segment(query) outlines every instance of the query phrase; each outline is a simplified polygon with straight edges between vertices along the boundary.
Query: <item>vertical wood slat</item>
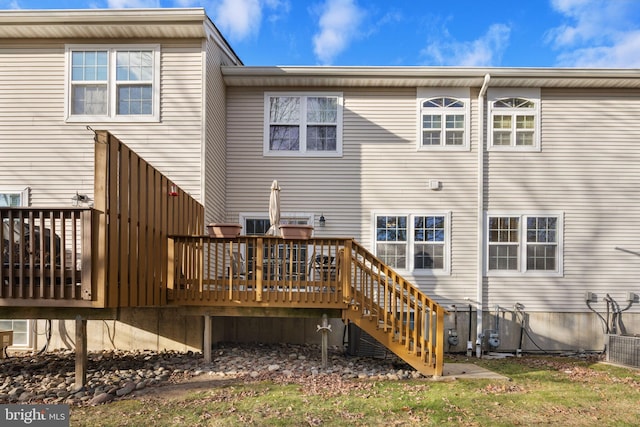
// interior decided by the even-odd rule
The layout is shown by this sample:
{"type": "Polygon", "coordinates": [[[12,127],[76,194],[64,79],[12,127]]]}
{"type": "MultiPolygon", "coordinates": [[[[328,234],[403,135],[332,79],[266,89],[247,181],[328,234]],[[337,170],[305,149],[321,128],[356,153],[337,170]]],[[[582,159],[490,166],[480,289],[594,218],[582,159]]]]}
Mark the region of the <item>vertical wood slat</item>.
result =
{"type": "Polygon", "coordinates": [[[167,193],[162,191],[162,176],[159,172],[155,171],[154,176],[154,213],[153,222],[154,226],[153,241],[150,252],[154,260],[153,265],[153,281],[151,284],[151,299],[150,304],[156,306],[160,305],[160,288],[163,284],[162,279],[162,259],[161,250],[167,242],[161,240],[161,231],[162,227],[161,216],[161,209],[162,205],[161,200],[162,196],[168,197],[167,193]]]}
{"type": "Polygon", "coordinates": [[[92,219],[93,227],[91,251],[92,255],[91,259],[92,265],[93,279],[95,290],[95,305],[98,307],[107,307],[107,256],[108,252],[107,229],[107,205],[108,195],[107,191],[108,187],[109,134],[105,132],[96,132],[95,138],[94,151],[95,160],[94,165],[94,214],[92,219]]]}
{"type": "Polygon", "coordinates": [[[147,202],[146,233],[145,251],[143,255],[146,260],[145,264],[146,270],[146,279],[144,283],[144,305],[153,305],[153,298],[154,278],[153,274],[155,261],[152,256],[153,252],[154,235],[155,231],[154,223],[155,213],[155,194],[154,190],[155,174],[155,170],[145,164],[147,176],[147,191],[145,195],[147,202]]]}
{"type": "Polygon", "coordinates": [[[132,191],[130,186],[131,182],[129,178],[131,159],[131,154],[130,150],[126,145],[122,144],[119,151],[119,175],[118,179],[120,189],[119,193],[118,208],[120,213],[119,218],[119,263],[120,269],[119,274],[120,280],[119,303],[120,307],[130,307],[130,287],[129,266],[132,260],[132,256],[129,252],[129,237],[131,234],[131,217],[130,219],[131,208],[130,203],[132,191]]]}
{"type": "MultiPolygon", "coordinates": [[[[80,298],[84,300],[90,300],[98,294],[96,281],[92,280],[93,276],[93,255],[94,245],[92,244],[93,238],[93,234],[99,234],[92,228],[94,215],[94,210],[88,210],[81,213],[82,233],[81,232],[82,243],[82,256],[81,261],[82,265],[81,278],[81,294],[80,298]]],[[[73,276],[75,282],[75,275],[76,257],[75,252],[72,255],[73,276]]]]}
{"type": "Polygon", "coordinates": [[[108,279],[107,286],[107,307],[117,307],[119,300],[119,282],[118,284],[119,262],[118,255],[119,247],[118,243],[119,237],[118,233],[119,215],[117,203],[118,197],[118,176],[120,145],[119,141],[111,136],[109,140],[108,183],[108,202],[107,206],[108,228],[108,249],[107,262],[108,268],[107,275],[108,279]]]}
{"type": "Polygon", "coordinates": [[[129,293],[128,299],[130,306],[134,307],[138,305],[139,270],[138,266],[139,240],[140,210],[140,200],[137,196],[140,192],[140,188],[139,167],[140,159],[136,156],[130,153],[129,192],[130,190],[129,221],[128,252],[130,257],[129,262],[129,281],[128,285],[129,293]]]}

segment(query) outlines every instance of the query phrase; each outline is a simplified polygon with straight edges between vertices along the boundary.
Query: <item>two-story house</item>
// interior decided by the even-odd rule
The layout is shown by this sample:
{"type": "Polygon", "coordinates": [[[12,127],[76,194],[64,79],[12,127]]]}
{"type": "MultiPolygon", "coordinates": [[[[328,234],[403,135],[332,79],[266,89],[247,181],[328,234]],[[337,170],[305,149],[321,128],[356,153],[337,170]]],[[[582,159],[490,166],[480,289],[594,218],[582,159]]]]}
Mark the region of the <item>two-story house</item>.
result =
{"type": "MultiPolygon", "coordinates": [[[[345,237],[354,238],[384,263],[448,309],[447,328],[461,337],[450,349],[458,352],[481,343],[484,349],[533,351],[602,350],[607,332],[638,333],[640,326],[638,304],[640,268],[640,205],[636,188],[640,178],[640,73],[636,70],[576,69],[384,67],[245,67],[201,9],[157,10],[26,11],[0,12],[0,126],[2,130],[0,190],[13,205],[68,205],[76,194],[92,196],[92,129],[106,129],[125,142],[204,205],[206,221],[240,222],[244,234],[264,234],[269,227],[269,189],[274,179],[281,185],[281,221],[313,224],[315,238],[345,237]]],[[[111,345],[198,348],[203,326],[178,309],[156,308],[127,311],[119,317],[114,337],[109,325],[95,324],[94,347],[111,345]],[[132,331],[146,337],[138,341],[132,331]]],[[[218,339],[244,339],[237,332],[256,320],[227,317],[212,334],[218,339]]],[[[278,339],[312,340],[313,333],[303,334],[295,326],[280,329],[278,339]]],[[[251,339],[273,339],[251,329],[251,339]]],[[[59,328],[56,342],[64,343],[64,332],[59,328]]]]}

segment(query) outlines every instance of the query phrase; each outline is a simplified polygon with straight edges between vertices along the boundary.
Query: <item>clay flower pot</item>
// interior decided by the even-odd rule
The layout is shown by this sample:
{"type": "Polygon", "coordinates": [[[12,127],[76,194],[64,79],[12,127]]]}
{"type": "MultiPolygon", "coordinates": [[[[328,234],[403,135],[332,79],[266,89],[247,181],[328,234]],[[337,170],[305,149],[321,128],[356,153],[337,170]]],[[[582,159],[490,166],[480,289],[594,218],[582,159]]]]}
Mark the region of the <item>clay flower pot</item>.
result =
{"type": "Polygon", "coordinates": [[[225,238],[235,238],[239,236],[242,228],[241,224],[231,223],[212,223],[207,226],[208,232],[210,237],[225,238]]]}
{"type": "Polygon", "coordinates": [[[278,227],[280,227],[281,234],[284,239],[310,239],[314,227],[310,225],[294,224],[282,224],[278,227]]]}

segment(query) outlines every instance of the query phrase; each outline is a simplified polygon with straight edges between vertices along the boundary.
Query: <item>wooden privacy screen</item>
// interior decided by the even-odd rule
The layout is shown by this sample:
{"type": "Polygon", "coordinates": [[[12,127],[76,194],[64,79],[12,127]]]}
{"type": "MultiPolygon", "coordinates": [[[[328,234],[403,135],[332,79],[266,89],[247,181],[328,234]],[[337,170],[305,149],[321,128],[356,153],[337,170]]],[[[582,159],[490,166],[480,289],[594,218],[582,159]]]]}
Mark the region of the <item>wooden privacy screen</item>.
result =
{"type": "Polygon", "coordinates": [[[166,304],[167,270],[167,236],[171,234],[190,235],[201,235],[204,230],[204,207],[197,201],[174,184],[165,176],[107,131],[96,131],[95,142],[95,170],[93,242],[93,269],[97,292],[96,305],[104,307],[160,306],[166,304]]]}

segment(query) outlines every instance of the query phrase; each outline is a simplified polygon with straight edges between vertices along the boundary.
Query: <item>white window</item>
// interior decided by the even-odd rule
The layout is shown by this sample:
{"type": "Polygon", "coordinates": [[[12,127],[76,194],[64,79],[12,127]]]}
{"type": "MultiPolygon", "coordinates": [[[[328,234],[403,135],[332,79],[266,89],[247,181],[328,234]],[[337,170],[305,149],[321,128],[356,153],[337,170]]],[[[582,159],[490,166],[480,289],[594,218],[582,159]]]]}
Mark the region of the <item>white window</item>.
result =
{"type": "MultiPolygon", "coordinates": [[[[248,235],[264,235],[270,227],[270,222],[268,212],[260,213],[244,213],[239,215],[240,223],[243,227],[243,234],[248,235]]],[[[280,216],[280,224],[292,224],[313,225],[314,221],[314,215],[310,213],[300,213],[282,212],[280,216]]]]}
{"type": "Polygon", "coordinates": [[[296,93],[265,93],[264,114],[265,119],[264,132],[264,155],[301,156],[340,156],[342,152],[342,95],[333,93],[300,94],[296,93]]]}
{"type": "Polygon", "coordinates": [[[66,116],[68,121],[159,121],[159,63],[160,59],[159,46],[142,46],[67,46],[67,111],[66,116]]]}
{"type": "Polygon", "coordinates": [[[514,273],[521,274],[562,275],[562,214],[542,214],[526,215],[512,214],[488,214],[487,219],[488,244],[487,269],[489,274],[509,274],[514,273]]]}
{"type": "Polygon", "coordinates": [[[540,151],[540,127],[539,123],[540,105],[540,97],[539,90],[520,90],[494,89],[489,91],[489,149],[500,150],[511,150],[540,151]]]}
{"type": "MultiPolygon", "coordinates": [[[[265,242],[262,251],[265,263],[270,264],[263,266],[263,272],[272,279],[279,275],[276,271],[280,268],[279,261],[285,259],[288,261],[285,266],[286,272],[285,276],[288,277],[300,278],[308,276],[309,254],[309,250],[306,244],[303,245],[296,243],[292,245],[283,245],[281,240],[272,240],[265,242]]],[[[240,214],[240,222],[243,226],[245,235],[265,235],[270,226],[270,222],[268,213],[240,214]]],[[[303,213],[281,213],[280,224],[293,224],[312,225],[314,220],[313,214],[303,213]]],[[[242,250],[245,252],[246,266],[248,272],[255,271],[254,261],[256,249],[251,242],[242,250]]]]}
{"type": "Polygon", "coordinates": [[[449,273],[449,260],[450,234],[449,229],[450,217],[448,213],[438,214],[375,214],[375,247],[376,255],[388,265],[395,269],[412,271],[416,273],[438,272],[449,273]]]}
{"type": "MultiPolygon", "coordinates": [[[[13,344],[11,348],[23,348],[27,349],[32,347],[31,321],[20,319],[0,319],[0,330],[13,330],[13,344]]],[[[27,206],[29,197],[29,188],[22,190],[6,190],[0,189],[0,207],[14,207],[27,206]]],[[[3,253],[2,259],[3,264],[8,261],[3,253]]],[[[4,222],[0,226],[4,226],[4,222]]]]}
{"type": "Polygon", "coordinates": [[[425,150],[443,149],[450,150],[468,150],[470,146],[469,130],[470,126],[470,97],[468,89],[454,88],[418,88],[417,94],[418,100],[419,123],[418,150],[425,150]]]}

